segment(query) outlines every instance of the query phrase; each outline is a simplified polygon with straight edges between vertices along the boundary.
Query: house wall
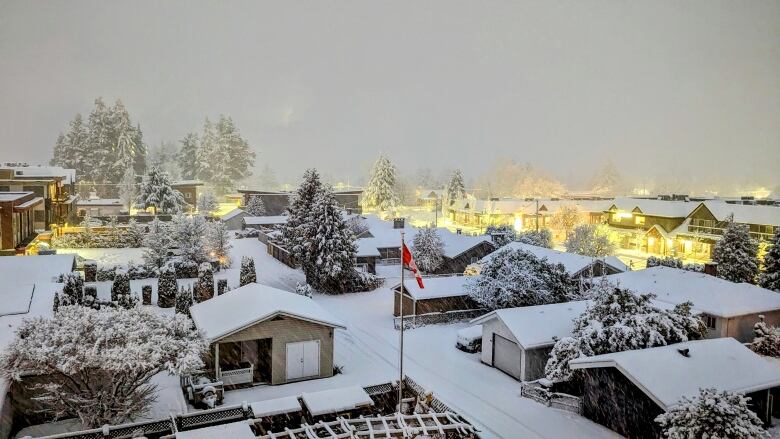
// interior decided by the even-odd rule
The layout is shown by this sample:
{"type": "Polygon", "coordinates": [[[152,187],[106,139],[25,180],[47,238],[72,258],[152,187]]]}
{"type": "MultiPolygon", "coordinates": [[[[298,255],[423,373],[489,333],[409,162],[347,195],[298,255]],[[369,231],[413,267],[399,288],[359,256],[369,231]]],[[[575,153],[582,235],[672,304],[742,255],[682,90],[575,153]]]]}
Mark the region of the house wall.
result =
{"type": "Polygon", "coordinates": [[[712,338],[731,337],[743,343],[752,342],[754,338],[753,326],[760,320],[758,316],[763,316],[767,324],[774,326],[780,326],[780,310],[767,312],[751,314],[729,318],[717,318],[715,328],[708,328],[707,338],[712,338]]]}
{"type": "Polygon", "coordinates": [[[584,394],[582,398],[583,416],[609,428],[626,437],[654,439],[660,437],[660,429],[653,419],[664,411],[624,376],[614,368],[602,368],[584,369],[584,394]]]}
{"type": "Polygon", "coordinates": [[[241,230],[243,226],[243,219],[246,215],[246,213],[241,213],[227,220],[221,220],[226,226],[228,230],[241,230]]]}
{"type": "Polygon", "coordinates": [[[444,274],[463,273],[468,265],[477,261],[478,261],[495,250],[495,246],[491,243],[487,242],[483,242],[479,244],[454,258],[444,257],[442,265],[433,273],[438,274],[444,274]]]}
{"type": "Polygon", "coordinates": [[[493,366],[493,333],[497,334],[506,339],[517,342],[517,340],[502,321],[496,317],[487,321],[482,324],[482,344],[481,361],[488,365],[493,366]]]}
{"type": "Polygon", "coordinates": [[[549,355],[552,350],[552,346],[523,350],[523,373],[521,377],[523,381],[533,381],[545,377],[545,367],[548,361],[549,355]]]}
{"type": "Polygon", "coordinates": [[[219,342],[230,342],[272,338],[271,368],[272,384],[283,384],[288,382],[286,378],[286,344],[293,342],[320,340],[320,375],[316,377],[309,377],[304,379],[329,377],[333,375],[333,352],[334,348],[333,333],[333,328],[318,324],[285,316],[280,318],[259,323],[223,339],[219,342]]]}
{"type": "Polygon", "coordinates": [[[376,261],[377,257],[373,256],[370,256],[366,257],[357,257],[355,261],[359,264],[366,264],[367,266],[368,272],[372,274],[376,274],[376,261]]]}

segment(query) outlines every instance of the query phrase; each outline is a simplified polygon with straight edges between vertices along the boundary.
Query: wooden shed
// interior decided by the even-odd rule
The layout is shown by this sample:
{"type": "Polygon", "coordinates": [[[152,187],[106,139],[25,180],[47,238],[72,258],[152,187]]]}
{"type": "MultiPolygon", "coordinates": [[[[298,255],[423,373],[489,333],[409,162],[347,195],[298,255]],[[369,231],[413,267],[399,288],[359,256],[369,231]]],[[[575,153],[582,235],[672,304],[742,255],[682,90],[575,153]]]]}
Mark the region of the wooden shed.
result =
{"type": "Polygon", "coordinates": [[[453,276],[431,277],[424,278],[424,284],[425,288],[421,289],[417,284],[413,275],[410,274],[405,282],[403,296],[401,292],[401,285],[399,284],[393,287],[394,295],[394,316],[400,316],[400,301],[404,300],[404,315],[407,316],[456,311],[477,310],[481,308],[474,300],[470,298],[464,287],[467,277],[454,275],[453,276]]]}
{"type": "Polygon", "coordinates": [[[194,323],[205,335],[210,346],[210,355],[207,362],[215,372],[216,378],[228,385],[259,383],[281,384],[309,379],[333,376],[334,329],[346,329],[339,321],[310,298],[257,283],[253,283],[195,305],[190,310],[194,323]]]}

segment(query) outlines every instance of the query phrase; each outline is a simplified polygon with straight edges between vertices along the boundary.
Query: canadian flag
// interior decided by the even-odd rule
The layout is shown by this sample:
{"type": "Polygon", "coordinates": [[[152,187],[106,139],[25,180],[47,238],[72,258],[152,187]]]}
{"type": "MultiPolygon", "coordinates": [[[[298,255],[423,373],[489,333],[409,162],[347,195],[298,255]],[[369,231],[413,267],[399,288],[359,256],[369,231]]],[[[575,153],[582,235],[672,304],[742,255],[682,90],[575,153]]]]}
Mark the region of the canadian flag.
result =
{"type": "Polygon", "coordinates": [[[424,290],[424,286],[422,278],[418,270],[411,253],[407,246],[403,242],[402,253],[402,263],[410,269],[414,274],[417,282],[420,288],[424,290]]]}

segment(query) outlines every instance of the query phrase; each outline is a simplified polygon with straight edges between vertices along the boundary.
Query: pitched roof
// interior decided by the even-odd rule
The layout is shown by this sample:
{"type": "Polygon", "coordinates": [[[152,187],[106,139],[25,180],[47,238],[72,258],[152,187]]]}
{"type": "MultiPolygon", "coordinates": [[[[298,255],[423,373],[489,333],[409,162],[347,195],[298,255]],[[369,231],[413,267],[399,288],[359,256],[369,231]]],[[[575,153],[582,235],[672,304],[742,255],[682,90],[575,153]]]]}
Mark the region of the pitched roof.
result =
{"type": "MultiPolygon", "coordinates": [[[[460,275],[460,276],[427,277],[423,279],[425,289],[421,289],[417,283],[413,278],[414,274],[409,274],[404,284],[407,293],[413,298],[419,300],[449,297],[454,297],[466,295],[465,284],[469,277],[460,275]]],[[[400,283],[393,287],[394,290],[400,287],[400,283]]]]}
{"type": "Polygon", "coordinates": [[[284,215],[279,215],[277,216],[246,216],[243,220],[245,225],[267,225],[284,224],[288,221],[288,216],[284,215]]]}
{"type": "MultiPolygon", "coordinates": [[[[538,258],[546,258],[549,263],[557,264],[561,264],[569,275],[576,275],[599,261],[598,258],[575,254],[519,242],[510,242],[499,250],[507,249],[524,251],[530,253],[538,258]]],[[[490,253],[479,262],[483,264],[488,262],[494,257],[496,253],[490,253]]]]}
{"type": "Polygon", "coordinates": [[[656,295],[656,301],[668,303],[673,305],[688,301],[692,302],[695,310],[715,316],[726,318],[775,310],[780,309],[780,294],[757,286],[745,283],[735,283],[702,273],[661,266],[657,266],[648,269],[632,271],[606,276],[609,281],[617,282],[619,286],[640,294],[651,293],[656,295]]]}
{"type": "Polygon", "coordinates": [[[733,338],[718,338],[686,342],[660,347],[606,354],[590,357],[582,357],[568,362],[572,369],[615,367],[663,409],[668,410],[676,406],[683,396],[691,398],[697,396],[700,388],[714,388],[719,390],[746,393],[766,389],[780,385],[780,366],[756,354],[733,338]],[[688,349],[688,356],[681,354],[680,349],[688,349]]]}
{"type": "Polygon", "coordinates": [[[780,207],[776,206],[762,205],[754,205],[732,204],[716,200],[701,202],[718,221],[726,221],[729,216],[733,215],[734,221],[738,223],[762,225],[773,225],[780,226],[780,207]]]}
{"type": "Polygon", "coordinates": [[[553,336],[558,338],[571,336],[573,325],[573,320],[584,312],[589,302],[585,300],[561,303],[502,309],[494,311],[472,320],[470,324],[482,324],[495,318],[500,319],[515,338],[520,346],[527,349],[549,346],[554,344],[553,336]]]}
{"type": "Polygon", "coordinates": [[[630,198],[617,198],[610,204],[622,211],[631,212],[638,208],[643,215],[677,218],[683,218],[688,216],[699,204],[695,202],[650,199],[630,198]]]}
{"type": "Polygon", "coordinates": [[[245,212],[245,211],[239,208],[235,208],[221,216],[220,219],[224,221],[230,220],[238,215],[246,213],[245,212]]]}
{"type": "Polygon", "coordinates": [[[61,274],[72,272],[75,266],[75,255],[71,254],[55,254],[57,255],[16,256],[0,257],[0,279],[11,280],[17,283],[49,283],[61,274]]]}
{"type": "Polygon", "coordinates": [[[197,328],[203,331],[210,343],[218,340],[248,327],[279,315],[283,315],[328,326],[346,329],[343,324],[313,300],[304,296],[257,283],[251,283],[224,294],[194,305],[190,309],[191,316],[197,328]]]}

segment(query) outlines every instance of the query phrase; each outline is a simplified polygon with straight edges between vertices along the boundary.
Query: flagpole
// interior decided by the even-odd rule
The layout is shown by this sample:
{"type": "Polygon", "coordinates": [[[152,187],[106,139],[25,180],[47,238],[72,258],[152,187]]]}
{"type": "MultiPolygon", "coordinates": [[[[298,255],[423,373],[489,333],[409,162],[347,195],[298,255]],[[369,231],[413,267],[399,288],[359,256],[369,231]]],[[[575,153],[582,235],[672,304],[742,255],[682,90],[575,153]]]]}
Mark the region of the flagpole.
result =
{"type": "Polygon", "coordinates": [[[404,231],[401,231],[401,245],[400,249],[401,253],[401,263],[400,284],[399,313],[400,317],[399,346],[399,375],[398,398],[398,412],[400,413],[402,409],[403,374],[403,357],[404,335],[404,295],[405,291],[404,282],[404,231]]]}

